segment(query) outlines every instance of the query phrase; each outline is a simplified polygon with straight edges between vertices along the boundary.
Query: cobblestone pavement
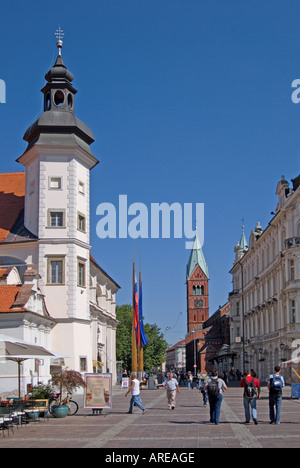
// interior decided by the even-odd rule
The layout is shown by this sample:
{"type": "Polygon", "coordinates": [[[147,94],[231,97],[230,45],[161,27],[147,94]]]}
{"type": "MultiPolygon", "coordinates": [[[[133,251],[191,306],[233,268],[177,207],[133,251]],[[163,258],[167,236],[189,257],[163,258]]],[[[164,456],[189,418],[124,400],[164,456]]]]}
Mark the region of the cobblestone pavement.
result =
{"type": "MultiPolygon", "coordinates": [[[[125,391],[116,387],[113,393],[113,406],[111,410],[105,410],[102,415],[92,415],[91,410],[86,410],[81,406],[77,415],[63,419],[55,419],[51,417],[47,420],[29,424],[14,430],[14,434],[4,438],[0,435],[0,449],[5,448],[87,448],[120,449],[118,453],[125,453],[124,449],[177,449],[218,448],[300,448],[300,401],[290,399],[290,387],[285,387],[280,425],[269,425],[268,395],[266,387],[262,389],[262,397],[258,402],[258,425],[244,425],[244,414],[241,388],[228,388],[223,401],[220,422],[218,426],[209,423],[209,408],[203,407],[202,396],[196,389],[181,388],[176,400],[176,410],[168,410],[165,389],[143,390],[141,395],[143,403],[147,408],[145,415],[136,407],[133,414],[127,414],[130,397],[124,398],[125,391]]],[[[78,402],[82,401],[82,397],[78,397],[78,402]]]]}

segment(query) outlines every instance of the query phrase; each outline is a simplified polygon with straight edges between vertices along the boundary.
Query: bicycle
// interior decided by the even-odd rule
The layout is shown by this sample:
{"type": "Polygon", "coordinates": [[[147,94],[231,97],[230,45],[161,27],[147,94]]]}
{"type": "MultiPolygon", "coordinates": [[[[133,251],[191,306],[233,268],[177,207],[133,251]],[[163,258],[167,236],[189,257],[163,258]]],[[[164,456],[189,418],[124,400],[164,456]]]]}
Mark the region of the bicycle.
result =
{"type": "Polygon", "coordinates": [[[49,411],[52,415],[52,408],[55,406],[67,405],[69,408],[68,415],[70,416],[74,415],[78,412],[79,406],[75,401],[70,398],[71,394],[67,393],[67,395],[65,399],[61,400],[61,394],[55,394],[54,396],[54,400],[50,403],[49,407],[49,411]]]}

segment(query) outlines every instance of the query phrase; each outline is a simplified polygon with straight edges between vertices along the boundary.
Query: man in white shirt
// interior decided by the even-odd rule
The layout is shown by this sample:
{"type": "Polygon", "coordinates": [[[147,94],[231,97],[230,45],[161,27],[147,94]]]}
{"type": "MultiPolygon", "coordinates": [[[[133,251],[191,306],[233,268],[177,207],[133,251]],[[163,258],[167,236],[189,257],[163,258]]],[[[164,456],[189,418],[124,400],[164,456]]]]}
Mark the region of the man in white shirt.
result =
{"type": "Polygon", "coordinates": [[[176,405],[176,390],[178,394],[179,392],[180,394],[179,388],[178,381],[174,378],[172,373],[169,374],[169,379],[165,381],[163,385],[166,389],[167,390],[168,408],[170,410],[174,410],[176,405]]]}
{"type": "Polygon", "coordinates": [[[126,392],[125,396],[126,398],[131,391],[132,397],[130,403],[130,407],[128,413],[128,414],[132,414],[133,412],[133,406],[137,406],[143,411],[143,415],[146,411],[146,407],[145,409],[142,403],[140,396],[140,383],[137,379],[135,373],[132,373],[131,378],[131,385],[128,391],[126,392]]]}

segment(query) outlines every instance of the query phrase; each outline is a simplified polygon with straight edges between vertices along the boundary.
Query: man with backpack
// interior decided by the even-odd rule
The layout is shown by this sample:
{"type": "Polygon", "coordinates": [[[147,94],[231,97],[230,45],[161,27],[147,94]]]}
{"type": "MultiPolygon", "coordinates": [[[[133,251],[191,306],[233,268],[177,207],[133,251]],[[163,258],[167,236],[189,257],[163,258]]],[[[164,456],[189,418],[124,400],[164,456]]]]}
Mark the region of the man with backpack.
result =
{"type": "Polygon", "coordinates": [[[250,424],[250,410],[251,408],[252,418],[255,425],[259,424],[258,423],[257,418],[257,410],[256,403],[257,399],[260,399],[260,384],[258,379],[253,376],[253,371],[252,373],[250,370],[245,372],[245,376],[240,383],[240,387],[244,388],[244,399],[245,419],[245,424],[250,424]]]}
{"type": "Polygon", "coordinates": [[[282,399],[283,388],[285,384],[283,377],[280,375],[281,369],[278,365],[274,368],[275,372],[272,376],[271,374],[268,383],[269,397],[270,419],[270,424],[280,424],[280,419],[282,399]]]}
{"type": "Polygon", "coordinates": [[[218,371],[214,370],[212,373],[212,377],[208,380],[204,390],[207,390],[210,408],[210,422],[218,425],[220,416],[221,407],[223,399],[223,391],[228,389],[225,383],[222,379],[218,378],[218,371]]]}

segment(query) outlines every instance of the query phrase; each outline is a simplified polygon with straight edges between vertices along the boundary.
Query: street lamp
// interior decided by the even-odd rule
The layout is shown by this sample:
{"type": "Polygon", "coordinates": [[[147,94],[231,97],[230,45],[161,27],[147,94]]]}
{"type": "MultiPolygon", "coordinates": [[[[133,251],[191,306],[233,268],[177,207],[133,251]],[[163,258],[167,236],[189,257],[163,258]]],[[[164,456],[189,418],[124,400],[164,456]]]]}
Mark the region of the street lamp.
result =
{"type": "MultiPolygon", "coordinates": [[[[198,375],[197,374],[197,370],[196,355],[196,342],[195,338],[193,339],[194,343],[194,367],[193,365],[194,371],[194,376],[198,375]]],[[[195,334],[195,330],[192,330],[191,333],[195,334]]]]}

